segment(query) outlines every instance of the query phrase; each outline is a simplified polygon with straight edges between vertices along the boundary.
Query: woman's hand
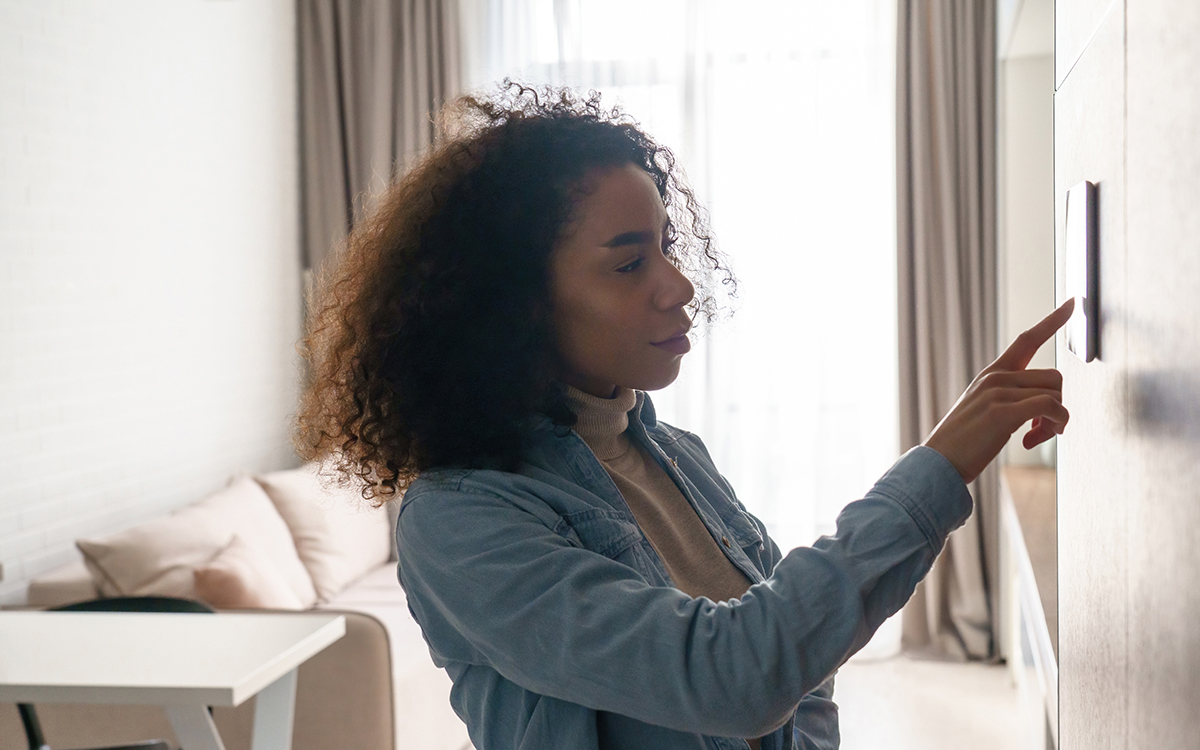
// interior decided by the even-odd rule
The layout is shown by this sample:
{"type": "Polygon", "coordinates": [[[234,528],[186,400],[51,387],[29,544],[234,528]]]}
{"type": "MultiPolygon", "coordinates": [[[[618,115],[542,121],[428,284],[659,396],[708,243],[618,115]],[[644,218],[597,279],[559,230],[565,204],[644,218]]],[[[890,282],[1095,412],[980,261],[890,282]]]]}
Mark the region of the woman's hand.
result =
{"type": "Polygon", "coordinates": [[[967,483],[972,482],[996,456],[1014,432],[1025,422],[1032,420],[1032,427],[1022,440],[1026,450],[1065,430],[1070,415],[1062,403],[1062,374],[1055,369],[1025,370],[1036,351],[1072,316],[1074,300],[1070,299],[1036,325],[1018,336],[1006,350],[977,376],[947,415],[939,423],[924,443],[947,458],[967,483]]]}

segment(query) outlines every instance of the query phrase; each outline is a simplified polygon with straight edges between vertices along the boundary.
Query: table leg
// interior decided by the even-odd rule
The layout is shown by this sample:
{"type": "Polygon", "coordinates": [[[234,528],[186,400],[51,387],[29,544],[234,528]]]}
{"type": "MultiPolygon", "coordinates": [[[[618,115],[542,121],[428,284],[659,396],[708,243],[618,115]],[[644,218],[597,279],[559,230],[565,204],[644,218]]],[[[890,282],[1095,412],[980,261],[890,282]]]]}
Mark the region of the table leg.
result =
{"type": "Polygon", "coordinates": [[[187,706],[165,706],[166,711],[182,750],[225,750],[207,707],[203,706],[185,705],[187,706]]]}
{"type": "Polygon", "coordinates": [[[256,697],[256,701],[252,745],[252,750],[290,750],[292,742],[297,674],[297,670],[293,669],[260,692],[256,697]]]}

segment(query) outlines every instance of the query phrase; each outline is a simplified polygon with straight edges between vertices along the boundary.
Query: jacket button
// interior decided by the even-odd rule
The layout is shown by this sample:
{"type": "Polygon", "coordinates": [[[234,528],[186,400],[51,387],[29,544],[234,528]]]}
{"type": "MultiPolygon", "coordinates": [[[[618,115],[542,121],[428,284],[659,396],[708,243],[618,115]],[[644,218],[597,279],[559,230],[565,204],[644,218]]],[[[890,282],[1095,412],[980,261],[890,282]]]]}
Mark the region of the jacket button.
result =
{"type": "Polygon", "coordinates": [[[721,540],[723,545],[727,548],[730,547],[730,543],[726,536],[722,536],[721,540]]]}

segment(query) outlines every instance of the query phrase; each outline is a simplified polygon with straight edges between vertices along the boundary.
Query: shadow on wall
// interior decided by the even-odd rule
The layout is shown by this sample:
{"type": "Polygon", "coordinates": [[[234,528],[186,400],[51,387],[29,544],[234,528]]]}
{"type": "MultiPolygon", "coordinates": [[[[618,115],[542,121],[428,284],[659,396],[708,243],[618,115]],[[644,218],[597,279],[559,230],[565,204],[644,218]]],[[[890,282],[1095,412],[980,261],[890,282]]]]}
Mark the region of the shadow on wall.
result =
{"type": "Polygon", "coordinates": [[[1155,438],[1162,438],[1190,442],[1200,441],[1200,379],[1195,372],[1181,370],[1154,370],[1130,374],[1128,383],[1129,389],[1131,426],[1134,431],[1155,438]]]}
{"type": "MultiPolygon", "coordinates": [[[[1127,404],[1130,432],[1151,438],[1187,443],[1200,442],[1200,374],[1191,370],[1175,368],[1132,370],[1111,381],[1113,392],[1107,394],[1113,404],[1127,404]]],[[[1162,329],[1136,317],[1127,309],[1105,309],[1100,323],[1102,340],[1124,334],[1132,346],[1141,350],[1142,358],[1160,348],[1153,343],[1165,341],[1162,329]]],[[[1160,351],[1152,359],[1161,361],[1165,358],[1160,351]]],[[[1098,359],[1104,361],[1103,350],[1098,359]]]]}

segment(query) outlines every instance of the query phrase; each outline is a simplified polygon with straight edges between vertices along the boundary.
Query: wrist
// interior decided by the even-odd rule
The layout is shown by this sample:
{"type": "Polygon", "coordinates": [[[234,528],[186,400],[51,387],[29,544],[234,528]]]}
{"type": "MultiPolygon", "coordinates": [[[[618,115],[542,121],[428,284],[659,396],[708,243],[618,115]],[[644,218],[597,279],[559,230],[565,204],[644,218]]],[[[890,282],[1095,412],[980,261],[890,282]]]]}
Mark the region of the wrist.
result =
{"type": "Polygon", "coordinates": [[[921,445],[936,452],[952,466],[965,484],[969,484],[974,480],[975,476],[965,469],[961,463],[954,456],[952,451],[941,445],[941,441],[937,439],[935,435],[931,435],[921,445]]]}

